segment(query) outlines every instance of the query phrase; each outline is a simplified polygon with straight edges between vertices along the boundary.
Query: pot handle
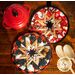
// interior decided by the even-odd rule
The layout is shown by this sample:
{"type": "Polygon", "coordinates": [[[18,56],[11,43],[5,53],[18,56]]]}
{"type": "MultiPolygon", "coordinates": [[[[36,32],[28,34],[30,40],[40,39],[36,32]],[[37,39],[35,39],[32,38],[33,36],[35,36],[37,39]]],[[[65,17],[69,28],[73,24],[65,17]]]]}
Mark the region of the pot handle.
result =
{"type": "Polygon", "coordinates": [[[11,27],[7,26],[6,25],[4,22],[2,24],[5,29],[11,29],[11,27]]]}
{"type": "Polygon", "coordinates": [[[0,16],[3,16],[4,13],[2,13],[4,12],[0,10],[0,16]]]}
{"type": "Polygon", "coordinates": [[[23,4],[23,5],[28,11],[30,14],[31,9],[30,5],[27,4],[23,4]]]}

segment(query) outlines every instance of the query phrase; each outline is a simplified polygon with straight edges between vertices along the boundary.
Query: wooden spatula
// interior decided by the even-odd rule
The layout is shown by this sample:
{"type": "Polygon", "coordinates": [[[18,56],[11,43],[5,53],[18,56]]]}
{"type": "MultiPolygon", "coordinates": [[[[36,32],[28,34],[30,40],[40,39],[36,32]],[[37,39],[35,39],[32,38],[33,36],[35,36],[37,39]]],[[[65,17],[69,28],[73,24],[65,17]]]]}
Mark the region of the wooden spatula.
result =
{"type": "Polygon", "coordinates": [[[62,57],[58,60],[57,65],[58,69],[63,72],[66,72],[70,70],[72,73],[73,74],[75,74],[75,73],[72,68],[72,63],[70,59],[71,58],[66,57],[62,57]]]}
{"type": "Polygon", "coordinates": [[[74,57],[75,59],[75,54],[73,49],[70,45],[66,44],[65,46],[64,44],[63,50],[65,55],[72,59],[72,60],[75,64],[75,60],[74,57]]]}

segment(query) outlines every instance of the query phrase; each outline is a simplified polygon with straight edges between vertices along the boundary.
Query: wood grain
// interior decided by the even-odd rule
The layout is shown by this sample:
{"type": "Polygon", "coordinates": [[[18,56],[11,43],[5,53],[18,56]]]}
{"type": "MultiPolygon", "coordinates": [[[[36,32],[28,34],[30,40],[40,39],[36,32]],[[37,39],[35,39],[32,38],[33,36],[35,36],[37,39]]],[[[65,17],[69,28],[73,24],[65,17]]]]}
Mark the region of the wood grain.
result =
{"type": "MultiPolygon", "coordinates": [[[[57,74],[55,73],[60,74],[71,74],[70,70],[69,72],[63,72],[59,71],[56,64],[57,64],[57,60],[59,59],[56,54],[54,48],[55,50],[56,45],[60,44],[63,45],[67,43],[71,45],[74,49],[75,52],[75,2],[68,2],[62,1],[64,2],[57,2],[59,1],[55,2],[56,1],[52,2],[52,5],[57,7],[61,9],[68,17],[70,26],[69,27],[69,31],[65,38],[60,42],[56,43],[57,44],[52,44],[52,57],[49,64],[47,64],[49,65],[44,68],[46,69],[44,69],[38,73],[41,74],[50,74],[48,73],[53,74],[57,74]]],[[[23,72],[21,70],[17,69],[15,64],[12,62],[11,57],[12,47],[13,43],[19,35],[20,35],[27,30],[24,29],[16,31],[14,30],[7,30],[2,27],[2,16],[0,16],[0,74],[20,74],[18,73],[22,74],[23,72]]],[[[45,1],[41,2],[42,1],[38,2],[39,1],[35,2],[36,1],[31,2],[20,2],[16,1],[18,2],[8,2],[10,3],[6,2],[0,2],[0,5],[3,4],[2,7],[1,9],[0,7],[0,11],[2,8],[3,12],[5,8],[9,5],[13,3],[19,3],[23,4],[24,3],[24,4],[29,3],[27,4],[31,5],[31,14],[32,14],[34,10],[35,10],[39,7],[47,4],[46,3],[45,1]]],[[[75,64],[73,64],[73,68],[75,72],[75,64]]]]}

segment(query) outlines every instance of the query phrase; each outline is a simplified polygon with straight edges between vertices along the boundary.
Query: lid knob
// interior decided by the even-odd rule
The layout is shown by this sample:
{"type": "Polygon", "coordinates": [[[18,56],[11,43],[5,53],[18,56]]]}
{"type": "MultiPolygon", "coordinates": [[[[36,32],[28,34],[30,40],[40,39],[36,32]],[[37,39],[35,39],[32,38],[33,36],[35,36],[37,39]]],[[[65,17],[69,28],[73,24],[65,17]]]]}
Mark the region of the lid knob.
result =
{"type": "Polygon", "coordinates": [[[12,12],[13,16],[17,17],[18,15],[18,14],[17,10],[13,9],[12,12]]]}

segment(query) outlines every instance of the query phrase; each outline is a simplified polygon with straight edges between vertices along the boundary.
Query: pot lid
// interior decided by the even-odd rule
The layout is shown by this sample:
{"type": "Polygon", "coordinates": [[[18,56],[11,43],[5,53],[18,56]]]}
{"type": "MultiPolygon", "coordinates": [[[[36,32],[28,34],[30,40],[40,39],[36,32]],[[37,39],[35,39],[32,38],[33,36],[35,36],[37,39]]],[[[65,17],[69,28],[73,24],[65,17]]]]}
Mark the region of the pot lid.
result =
{"type": "Polygon", "coordinates": [[[19,26],[24,26],[20,24],[25,23],[23,24],[27,23],[29,16],[29,11],[19,4],[13,4],[7,8],[6,9],[4,13],[4,18],[3,16],[4,21],[6,24],[6,25],[10,26],[11,24],[12,27],[19,26]]]}

